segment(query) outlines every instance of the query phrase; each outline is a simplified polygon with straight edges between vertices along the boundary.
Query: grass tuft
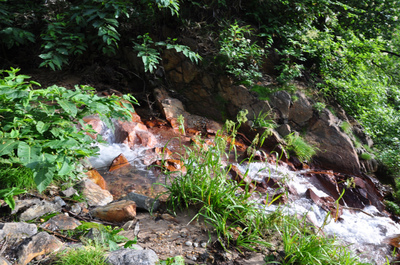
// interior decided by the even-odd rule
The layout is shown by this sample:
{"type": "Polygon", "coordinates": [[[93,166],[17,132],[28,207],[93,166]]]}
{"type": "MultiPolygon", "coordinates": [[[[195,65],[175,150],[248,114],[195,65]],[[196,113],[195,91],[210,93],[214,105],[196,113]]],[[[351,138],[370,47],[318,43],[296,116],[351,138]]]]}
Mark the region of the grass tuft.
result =
{"type": "Polygon", "coordinates": [[[288,151],[296,156],[301,161],[310,161],[312,157],[316,154],[316,148],[313,146],[309,144],[304,140],[303,140],[301,136],[300,136],[293,133],[288,135],[285,138],[287,142],[287,143],[286,147],[288,151]]]}
{"type": "Polygon", "coordinates": [[[59,265],[77,265],[75,264],[84,265],[106,265],[106,259],[104,255],[104,249],[97,247],[89,246],[85,246],[87,247],[73,249],[58,255],[56,261],[52,264],[59,265]]]}

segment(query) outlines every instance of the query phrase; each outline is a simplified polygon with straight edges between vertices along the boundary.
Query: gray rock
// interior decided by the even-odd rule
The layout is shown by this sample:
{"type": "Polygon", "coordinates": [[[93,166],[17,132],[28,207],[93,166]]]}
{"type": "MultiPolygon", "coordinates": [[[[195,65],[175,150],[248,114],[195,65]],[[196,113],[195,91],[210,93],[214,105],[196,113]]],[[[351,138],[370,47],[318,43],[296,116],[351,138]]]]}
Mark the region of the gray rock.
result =
{"type": "Polygon", "coordinates": [[[82,194],[87,200],[88,205],[91,206],[103,206],[113,201],[113,197],[111,193],[107,190],[102,189],[90,179],[85,179],[78,183],[79,190],[80,189],[82,193],[82,194]]]}
{"type": "Polygon", "coordinates": [[[25,200],[16,200],[16,205],[14,209],[11,213],[12,215],[16,214],[20,211],[24,209],[28,208],[33,205],[38,204],[42,201],[39,199],[27,199],[25,200]]]}
{"type": "Polygon", "coordinates": [[[191,246],[194,244],[190,241],[187,241],[186,240],[185,245],[190,247],[191,246]]]}
{"type": "Polygon", "coordinates": [[[144,250],[124,249],[120,249],[122,250],[117,250],[112,252],[108,255],[107,262],[107,263],[115,265],[155,265],[158,261],[159,260],[157,255],[153,250],[149,249],[144,250]]]}
{"type": "Polygon", "coordinates": [[[121,199],[126,200],[130,200],[135,202],[136,204],[136,208],[146,210],[150,212],[151,211],[157,211],[160,205],[160,204],[159,200],[156,200],[147,196],[135,193],[136,192],[131,192],[125,197],[121,199]]]}
{"type": "Polygon", "coordinates": [[[69,187],[69,188],[63,191],[60,192],[66,197],[71,197],[76,194],[77,194],[77,192],[73,187],[69,187]]]}
{"type": "Polygon", "coordinates": [[[294,102],[289,111],[289,120],[300,126],[304,126],[311,119],[313,115],[313,108],[312,106],[305,95],[301,92],[297,92],[296,95],[299,98],[294,102]]]}
{"type": "Polygon", "coordinates": [[[57,204],[49,202],[45,200],[40,200],[36,201],[35,199],[35,203],[29,206],[29,208],[22,213],[21,212],[20,219],[22,221],[28,221],[42,216],[46,214],[53,213],[61,211],[61,207],[57,204]]]}
{"type": "Polygon", "coordinates": [[[57,196],[54,198],[54,203],[61,207],[67,206],[66,205],[65,201],[61,198],[62,197],[57,196]]]}
{"type": "Polygon", "coordinates": [[[32,236],[37,233],[37,228],[35,224],[30,224],[22,222],[17,222],[19,223],[0,223],[0,242],[4,240],[4,238],[11,238],[14,240],[19,240],[32,236]]]}
{"type": "Polygon", "coordinates": [[[73,213],[77,215],[80,213],[81,213],[82,209],[82,208],[79,203],[76,203],[71,206],[71,210],[69,210],[73,213]]]}
{"type": "Polygon", "coordinates": [[[279,134],[284,137],[290,134],[291,133],[291,129],[289,124],[283,124],[281,125],[276,129],[279,134]]]}
{"type": "Polygon", "coordinates": [[[276,91],[271,97],[270,101],[272,106],[279,110],[282,119],[287,120],[289,117],[289,111],[292,101],[291,103],[291,98],[290,94],[285,91],[276,91]]]}

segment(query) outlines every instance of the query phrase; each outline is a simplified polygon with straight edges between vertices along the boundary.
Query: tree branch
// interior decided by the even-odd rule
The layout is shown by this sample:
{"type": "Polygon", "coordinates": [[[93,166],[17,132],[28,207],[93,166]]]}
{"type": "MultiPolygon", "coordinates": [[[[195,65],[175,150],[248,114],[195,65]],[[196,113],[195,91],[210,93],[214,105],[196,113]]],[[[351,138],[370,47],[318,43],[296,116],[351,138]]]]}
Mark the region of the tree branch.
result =
{"type": "Polygon", "coordinates": [[[385,52],[391,55],[396,56],[400,58],[400,54],[395,53],[390,51],[384,50],[380,50],[381,52],[385,52]]]}

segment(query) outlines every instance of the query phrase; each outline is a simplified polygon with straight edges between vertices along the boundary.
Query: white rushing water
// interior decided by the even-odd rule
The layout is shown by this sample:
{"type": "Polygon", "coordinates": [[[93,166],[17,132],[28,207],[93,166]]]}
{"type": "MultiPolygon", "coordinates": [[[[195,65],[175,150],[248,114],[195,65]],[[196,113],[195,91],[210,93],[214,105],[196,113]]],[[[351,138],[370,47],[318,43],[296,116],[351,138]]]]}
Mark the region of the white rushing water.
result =
{"type": "MultiPolygon", "coordinates": [[[[290,171],[285,167],[272,165],[264,163],[251,163],[249,166],[237,165],[243,174],[248,170],[248,176],[255,180],[261,181],[264,178],[271,178],[277,180],[285,181],[290,190],[295,191],[296,196],[289,196],[289,203],[283,207],[283,212],[292,215],[298,214],[303,215],[307,215],[307,219],[313,223],[316,227],[323,227],[324,234],[335,236],[337,239],[346,244],[353,244],[352,248],[359,251],[364,251],[365,261],[381,264],[385,263],[385,257],[377,255],[374,251],[385,252],[387,253],[391,248],[383,242],[384,239],[393,235],[400,234],[400,225],[396,223],[391,219],[380,212],[373,206],[368,206],[360,211],[351,211],[348,209],[343,209],[340,220],[336,221],[329,217],[326,223],[327,212],[317,205],[310,199],[306,198],[305,194],[308,188],[320,197],[330,196],[316,187],[310,182],[308,177],[301,175],[305,172],[296,172],[290,171]],[[367,250],[364,246],[370,246],[367,250]]],[[[265,206],[266,213],[277,209],[277,205],[265,206]]]]}

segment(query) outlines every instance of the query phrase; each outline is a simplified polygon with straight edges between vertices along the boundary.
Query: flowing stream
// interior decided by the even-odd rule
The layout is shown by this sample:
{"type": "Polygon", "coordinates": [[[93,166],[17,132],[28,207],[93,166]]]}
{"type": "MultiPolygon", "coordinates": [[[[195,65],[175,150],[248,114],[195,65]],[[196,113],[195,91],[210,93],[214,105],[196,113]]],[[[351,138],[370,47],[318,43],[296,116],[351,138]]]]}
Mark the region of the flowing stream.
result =
{"type": "MultiPolygon", "coordinates": [[[[319,189],[311,182],[310,178],[304,175],[307,171],[291,171],[284,165],[279,166],[271,164],[259,162],[255,162],[248,165],[240,164],[235,164],[243,174],[247,171],[248,176],[255,180],[261,181],[262,179],[269,178],[279,181],[284,182],[290,192],[288,194],[288,203],[280,207],[283,212],[292,215],[306,215],[308,220],[313,223],[316,227],[322,227],[322,231],[329,236],[334,236],[342,243],[350,246],[354,253],[358,256],[365,262],[371,262],[377,264],[386,264],[386,256],[391,255],[391,247],[383,241],[389,236],[400,234],[400,225],[396,223],[385,214],[380,212],[373,206],[368,206],[360,211],[344,208],[339,220],[335,222],[334,218],[327,217],[327,212],[311,200],[306,197],[306,192],[309,188],[316,194],[321,197],[329,196],[325,192],[319,189]]],[[[152,183],[159,181],[156,175],[143,164],[143,158],[146,154],[146,148],[141,147],[137,147],[132,150],[127,145],[123,144],[110,143],[109,145],[99,145],[101,154],[97,157],[90,158],[92,165],[97,169],[102,169],[107,168],[115,157],[122,153],[128,160],[137,174],[141,175],[152,183]]],[[[261,203],[266,198],[260,198],[260,208],[264,209],[266,213],[271,212],[276,210],[278,206],[274,205],[266,205],[261,203]]],[[[128,178],[123,180],[128,186],[132,180],[128,178]]],[[[164,146],[165,142],[161,141],[159,146],[164,146]]]]}

